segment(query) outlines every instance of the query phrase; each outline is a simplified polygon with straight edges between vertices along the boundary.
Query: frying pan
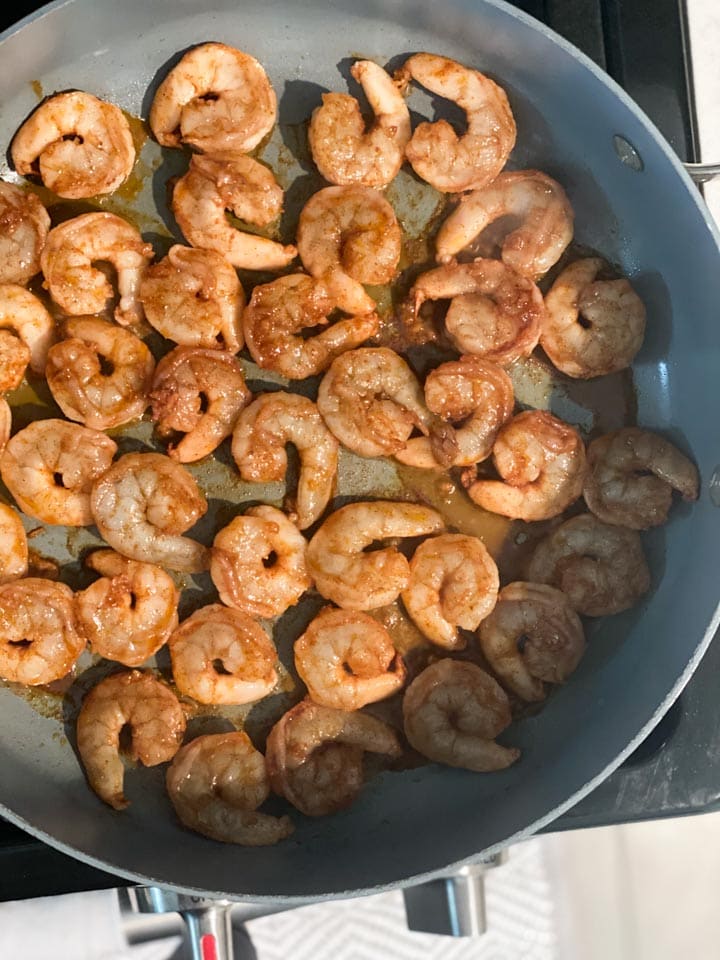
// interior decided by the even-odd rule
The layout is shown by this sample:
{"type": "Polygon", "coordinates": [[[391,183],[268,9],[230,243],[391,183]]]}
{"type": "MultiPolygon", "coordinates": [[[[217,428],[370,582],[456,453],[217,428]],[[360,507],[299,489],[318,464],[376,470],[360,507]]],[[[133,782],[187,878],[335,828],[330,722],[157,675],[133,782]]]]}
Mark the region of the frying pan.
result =
{"type": "Polygon", "coordinates": [[[634,367],[639,423],[664,433],[697,461],[703,482],[699,503],[674,507],[670,524],[646,537],[655,591],[633,611],[592,624],[588,654],[571,682],[551,696],[541,712],[514,725],[506,740],[522,747],[522,761],[505,772],[484,776],[433,765],[373,778],[351,810],[318,821],[296,816],[297,830],[292,839],[274,848],[238,848],[209,842],[178,827],[162,791],[162,771],[150,770],[130,779],[132,806],[120,815],[106,807],[90,792],[59,724],[7,689],[0,690],[0,813],[49,844],[90,863],[130,879],[193,892],[291,905],[308,899],[356,895],[427,877],[534,832],[570,807],[620,764],[669,707],[698,663],[718,623],[720,513],[711,499],[713,473],[720,458],[717,370],[720,366],[720,259],[717,234],[694,186],[660,135],[624,93],[582,55],[545,28],[496,0],[308,0],[152,0],[61,0],[0,37],[0,140],[6,143],[35,103],[38,79],[46,93],[75,86],[108,98],[134,114],[147,114],[147,93],[180,51],[202,40],[219,39],[254,53],[266,67],[280,98],[280,117],[286,124],[303,123],[319,100],[319,88],[345,89],[343,70],[349,57],[364,56],[384,62],[420,49],[446,54],[498,77],[510,95],[520,134],[512,165],[540,167],[564,183],[576,212],[578,242],[601,251],[629,275],[648,307],[648,336],[634,367]]]}

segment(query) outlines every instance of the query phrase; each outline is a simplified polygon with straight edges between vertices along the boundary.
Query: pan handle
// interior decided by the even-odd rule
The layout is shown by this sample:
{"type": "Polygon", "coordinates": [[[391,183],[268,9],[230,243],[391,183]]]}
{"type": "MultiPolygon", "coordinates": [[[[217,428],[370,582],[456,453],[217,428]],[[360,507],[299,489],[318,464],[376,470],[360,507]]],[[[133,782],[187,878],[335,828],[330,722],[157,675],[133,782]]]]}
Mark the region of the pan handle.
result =
{"type": "Polygon", "coordinates": [[[714,179],[720,175],[720,163],[683,163],[684,167],[694,182],[700,184],[714,179]]]}
{"type": "Polygon", "coordinates": [[[233,960],[233,945],[230,913],[231,903],[221,901],[214,905],[180,912],[186,924],[192,951],[192,960],[233,960]]]}

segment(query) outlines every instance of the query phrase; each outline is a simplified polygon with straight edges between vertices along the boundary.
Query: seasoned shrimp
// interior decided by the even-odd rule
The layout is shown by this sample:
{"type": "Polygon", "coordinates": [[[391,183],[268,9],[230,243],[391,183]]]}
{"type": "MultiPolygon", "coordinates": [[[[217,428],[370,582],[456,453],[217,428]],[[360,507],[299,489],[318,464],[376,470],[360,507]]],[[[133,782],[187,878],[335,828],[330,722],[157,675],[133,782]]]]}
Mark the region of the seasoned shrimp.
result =
{"type": "Polygon", "coordinates": [[[501,258],[505,264],[524,276],[535,279],[545,274],[558,260],[572,239],[574,214],[563,188],[553,179],[538,171],[527,170],[503,173],[487,186],[466,196],[444,222],[436,238],[437,260],[442,263],[448,262],[463,250],[491,224],[503,218],[504,224],[509,219],[511,225],[501,241],[501,258]]]}
{"type": "Polygon", "coordinates": [[[154,360],[147,346],[134,334],[104,320],[89,317],[66,320],[61,329],[65,338],[49,349],[46,370],[47,382],[55,401],[68,418],[98,430],[109,429],[140,418],[149,404],[149,393],[154,371],[154,360]]]}
{"type": "Polygon", "coordinates": [[[553,587],[529,582],[514,582],[501,589],[494,611],[480,624],[479,637],[481,649],[489,664],[504,684],[525,701],[540,701],[546,697],[546,683],[561,684],[574,672],[585,650],[585,642],[582,624],[566,595],[553,587]]]}
{"type": "Polygon", "coordinates": [[[462,477],[471,498],[484,509],[512,518],[532,521],[548,519],[559,515],[582,494],[586,471],[586,459],[583,441],[575,428],[544,411],[532,410],[517,415],[499,431],[493,450],[493,460],[503,481],[476,479],[471,467],[462,477]]]}
{"type": "Polygon", "coordinates": [[[335,304],[324,284],[302,274],[292,274],[254,288],[251,299],[243,315],[244,336],[249,350],[256,363],[263,368],[274,371],[289,379],[303,379],[323,372],[337,356],[358,346],[378,331],[379,319],[376,312],[337,320],[328,326],[335,304]],[[301,335],[302,331],[320,326],[328,327],[308,338],[301,335]]]}
{"type": "Polygon", "coordinates": [[[396,76],[404,88],[413,80],[437,95],[455,102],[467,115],[467,131],[460,137],[444,118],[433,123],[422,122],[415,130],[406,149],[406,156],[416,173],[439,191],[454,193],[484,187],[499,174],[515,144],[516,124],[507,97],[503,89],[483,74],[448,58],[426,53],[419,53],[409,57],[396,76]]]}
{"type": "Polygon", "coordinates": [[[322,105],[313,112],[308,133],[309,142],[314,161],[323,177],[335,185],[359,184],[366,187],[383,188],[391,182],[400,170],[411,132],[409,111],[402,93],[397,85],[386,71],[372,61],[360,60],[354,63],[350,71],[354,79],[361,85],[375,116],[372,126],[367,131],[358,101],[350,95],[337,93],[322,94],[322,105]]]}
{"type": "Polygon", "coordinates": [[[221,255],[234,267],[257,270],[278,270],[290,263],[297,255],[296,246],[286,246],[265,237],[238,229],[231,225],[226,216],[226,211],[231,210],[238,219],[259,226],[267,225],[278,218],[282,210],[283,193],[270,170],[251,157],[208,157],[195,155],[191,159],[188,172],[178,180],[173,191],[172,210],[183,235],[192,246],[212,250],[221,255]]]}
{"type": "Polygon", "coordinates": [[[175,244],[168,252],[165,258],[150,267],[141,281],[139,296],[148,322],[166,338],[181,345],[208,349],[217,348],[236,353],[243,347],[242,326],[242,313],[245,302],[244,292],[234,268],[219,253],[175,244]]]}
{"type": "Polygon", "coordinates": [[[207,502],[194,479],[181,465],[162,455],[151,453],[129,453],[122,457],[94,484],[91,495],[91,508],[96,525],[101,535],[112,548],[128,558],[144,562],[160,564],[174,570],[186,572],[199,572],[207,569],[209,561],[208,551],[200,543],[181,535],[207,512],[207,502]]]}
{"type": "Polygon", "coordinates": [[[28,571],[28,547],[26,533],[20,516],[16,510],[4,503],[0,503],[0,585],[17,579],[26,575],[28,571]]]}
{"type": "Polygon", "coordinates": [[[110,550],[96,550],[91,553],[84,563],[102,576],[85,590],[77,593],[75,599],[79,630],[86,638],[93,653],[129,667],[138,667],[160,649],[178,624],[178,608],[179,593],[171,577],[160,566],[130,560],[110,550]]]}
{"type": "Polygon", "coordinates": [[[223,602],[254,617],[268,618],[278,616],[297,602],[312,583],[306,564],[306,540],[297,528],[282,511],[268,505],[259,505],[248,509],[242,516],[238,516],[216,535],[211,553],[210,570],[212,579],[223,602]]]}
{"type": "Polygon", "coordinates": [[[254,482],[270,482],[284,480],[287,468],[286,444],[292,443],[299,453],[300,465],[296,502],[297,525],[302,530],[314,523],[323,512],[333,492],[337,474],[339,444],[325,425],[315,404],[304,396],[282,392],[262,394],[241,413],[233,434],[232,455],[244,480],[254,482]]]}
{"type": "Polygon", "coordinates": [[[181,748],[174,758],[168,770],[166,780],[167,792],[178,817],[186,827],[214,840],[248,846],[265,846],[279,842],[292,834],[294,828],[289,816],[277,817],[256,811],[269,795],[269,784],[263,755],[254,748],[248,736],[243,732],[232,731],[227,733],[200,736],[181,748]]]}
{"type": "Polygon", "coordinates": [[[52,298],[64,312],[73,316],[103,313],[114,294],[113,287],[103,272],[92,264],[99,261],[109,262],[117,271],[117,287],[119,298],[113,314],[116,321],[123,326],[135,324],[144,318],[139,296],[140,284],[148,265],[154,254],[152,246],[144,242],[138,230],[124,219],[112,213],[96,212],[82,215],[66,221],[51,230],[40,258],[46,286],[52,298]]]}
{"type": "Polygon", "coordinates": [[[277,114],[276,96],[264,69],[254,57],[222,43],[210,42],[201,44],[189,50],[171,70],[157,89],[149,115],[150,126],[158,142],[164,147],[181,147],[184,143],[203,153],[215,154],[227,151],[242,154],[251,151],[273,128],[277,114]]]}
{"type": "Polygon", "coordinates": [[[431,664],[408,687],[403,700],[404,733],[412,747],[432,761],[479,772],[488,772],[505,769],[520,757],[520,749],[499,745],[495,739],[512,721],[508,696],[491,676],[473,663],[444,659],[431,664]]]}
{"type": "Polygon", "coordinates": [[[603,523],[590,513],[567,520],[545,537],[536,547],[527,570],[529,581],[548,584],[562,590],[576,611],[582,615],[595,617],[615,614],[631,607],[650,588],[650,575],[643,551],[640,536],[636,531],[603,523]]]}
{"type": "Polygon", "coordinates": [[[573,263],[562,271],[545,298],[546,314],[541,333],[540,343],[553,364],[568,376],[585,379],[604,375],[628,368],[642,345],[645,329],[645,307],[627,279],[596,281],[597,274],[607,266],[601,258],[587,258],[573,263]]]}
{"type": "Polygon", "coordinates": [[[370,610],[393,602],[410,581],[410,567],[406,558],[393,546],[366,552],[372,542],[394,538],[418,537],[441,532],[444,526],[441,516],[430,508],[412,503],[385,501],[351,503],[334,512],[322,525],[310,541],[307,552],[308,569],[322,595],[344,609],[357,610],[370,610]]]}
{"type": "Polygon", "coordinates": [[[450,649],[463,649],[467,642],[457,629],[475,630],[483,619],[489,615],[495,605],[499,588],[499,576],[496,564],[481,541],[475,537],[456,534],[444,534],[424,541],[417,549],[411,559],[409,585],[402,593],[403,602],[408,613],[420,631],[435,644],[450,649]]]}
{"type": "Polygon", "coordinates": [[[304,700],[289,711],[274,725],[267,739],[266,762],[271,788],[307,816],[320,816],[333,813],[351,805],[363,787],[363,753],[368,752],[397,758],[401,751],[397,736],[391,728],[375,717],[359,712],[345,712],[304,700]]]}
{"type": "Polygon", "coordinates": [[[90,494],[93,483],[107,471],[117,450],[117,444],[104,433],[58,419],[47,419],[32,422],[9,440],[0,460],[0,471],[3,481],[22,510],[28,515],[48,524],[72,526],[88,526],[94,522],[90,506],[90,494]]]}
{"type": "Polygon", "coordinates": [[[54,339],[55,325],[53,319],[39,299],[23,287],[13,284],[0,285],[0,328],[11,330],[27,349],[28,361],[34,373],[44,376],[48,351],[54,339]]]}
{"type": "Polygon", "coordinates": [[[674,489],[686,500],[696,500],[699,493],[699,478],[696,466],[675,447],[661,436],[635,427],[628,427],[601,437],[591,443],[588,450],[589,470],[582,493],[590,511],[605,522],[641,531],[666,522],[674,489]]]}
{"type": "Polygon", "coordinates": [[[355,185],[327,187],[315,193],[305,205],[300,215],[297,232],[297,246],[304,267],[314,277],[322,281],[337,306],[342,310],[353,315],[361,315],[375,311],[375,301],[364,289],[363,284],[387,284],[395,277],[401,253],[402,233],[393,209],[381,193],[370,188],[355,185]]]}
{"type": "Polygon", "coordinates": [[[25,284],[40,271],[40,255],[45,243],[50,227],[50,218],[46,209],[35,194],[28,192],[13,184],[0,180],[0,284],[25,284]]]}
{"type": "Polygon", "coordinates": [[[277,682],[276,664],[278,659],[275,647],[263,628],[246,613],[217,604],[212,604],[199,608],[175,630],[168,641],[175,683],[181,692],[201,703],[210,704],[244,704],[259,700],[271,693],[277,682]]]}
{"type": "Polygon", "coordinates": [[[325,706],[347,711],[356,710],[370,703],[385,699],[402,688],[406,673],[402,656],[395,650],[392,640],[385,627],[368,615],[358,611],[347,611],[326,607],[312,621],[294,645],[295,666],[313,701],[325,706]]]}
{"type": "Polygon", "coordinates": [[[246,385],[243,369],[238,359],[226,351],[179,346],[166,355],[157,365],[150,395],[153,416],[160,437],[172,437],[176,432],[185,433],[178,443],[169,445],[168,451],[171,458],[182,463],[197,461],[209,455],[231,433],[241,411],[251,401],[251,394],[246,385]]]}
{"type": "Polygon", "coordinates": [[[62,198],[81,199],[114,192],[130,175],[135,161],[135,149],[129,123],[119,108],[86,92],[72,91],[56,94],[44,100],[19,129],[11,143],[10,152],[15,169],[23,176],[39,176],[45,186],[62,198]]]}
{"type": "Polygon", "coordinates": [[[9,331],[0,329],[0,393],[4,393],[12,390],[19,386],[23,379],[30,360],[30,352],[25,343],[9,331]]]}
{"type": "Polygon", "coordinates": [[[129,727],[130,733],[130,746],[126,753],[131,760],[139,760],[144,766],[154,766],[171,760],[180,748],[186,727],[185,715],[176,697],[167,686],[149,674],[134,670],[114,674],[99,682],[85,697],[77,719],[77,746],[90,786],[103,801],[119,811],[130,805],[123,792],[124,767],[120,754],[120,734],[129,727]]]}
{"type": "Polygon", "coordinates": [[[39,578],[23,578],[0,586],[0,675],[3,679],[32,686],[46,684],[62,678],[70,672],[85,647],[85,640],[78,632],[75,619],[72,590],[64,584],[39,578]]]}
{"type": "Polygon", "coordinates": [[[445,455],[441,463],[434,454],[431,440],[426,437],[411,438],[395,456],[402,463],[425,469],[444,469],[450,466],[469,466],[480,462],[490,455],[499,429],[512,415],[514,407],[514,394],[511,380],[502,368],[495,364],[473,356],[463,356],[459,360],[447,362],[429,373],[424,386],[425,401],[430,411],[452,426],[445,440],[445,455]]]}

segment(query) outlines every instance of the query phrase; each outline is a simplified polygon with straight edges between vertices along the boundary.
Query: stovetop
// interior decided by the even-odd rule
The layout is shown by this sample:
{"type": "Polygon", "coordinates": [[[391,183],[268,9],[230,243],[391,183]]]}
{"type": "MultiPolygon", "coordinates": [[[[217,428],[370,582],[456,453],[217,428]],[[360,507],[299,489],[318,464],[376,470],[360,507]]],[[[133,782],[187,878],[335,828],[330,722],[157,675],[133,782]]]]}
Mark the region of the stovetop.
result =
{"type": "MultiPolygon", "coordinates": [[[[683,160],[699,160],[684,18],[679,0],[516,0],[514,5],[549,25],[589,55],[599,65],[615,78],[648,114],[683,160]]],[[[720,717],[717,710],[717,677],[720,673],[720,639],[714,641],[687,689],[650,736],[621,768],[550,827],[552,831],[704,812],[720,808],[720,717]]],[[[118,878],[87,866],[51,848],[0,819],[0,900],[19,899],[118,886],[118,878]]],[[[0,30],[36,9],[41,4],[26,0],[0,11],[0,30]]]]}

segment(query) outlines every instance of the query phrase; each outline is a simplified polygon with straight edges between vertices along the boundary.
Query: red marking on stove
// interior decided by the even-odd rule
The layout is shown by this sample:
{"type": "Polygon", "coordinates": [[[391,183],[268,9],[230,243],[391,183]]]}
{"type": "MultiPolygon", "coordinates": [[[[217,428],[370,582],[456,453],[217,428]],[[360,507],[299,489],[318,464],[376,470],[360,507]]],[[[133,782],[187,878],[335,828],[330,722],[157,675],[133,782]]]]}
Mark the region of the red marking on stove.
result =
{"type": "Polygon", "coordinates": [[[200,941],[202,956],[202,960],[218,960],[216,939],[212,934],[206,934],[201,937],[201,941],[200,941]]]}

